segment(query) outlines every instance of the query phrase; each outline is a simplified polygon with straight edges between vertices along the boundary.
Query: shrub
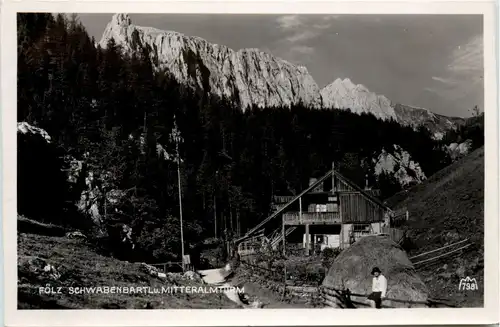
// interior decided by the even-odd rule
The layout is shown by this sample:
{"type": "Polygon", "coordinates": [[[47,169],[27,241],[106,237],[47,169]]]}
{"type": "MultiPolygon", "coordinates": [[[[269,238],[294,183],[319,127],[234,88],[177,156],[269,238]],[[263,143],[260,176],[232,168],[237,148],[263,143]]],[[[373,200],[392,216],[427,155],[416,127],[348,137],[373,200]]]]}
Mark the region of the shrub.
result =
{"type": "Polygon", "coordinates": [[[330,267],[336,257],[340,254],[341,250],[340,248],[325,248],[322,252],[322,266],[327,269],[330,267]]]}

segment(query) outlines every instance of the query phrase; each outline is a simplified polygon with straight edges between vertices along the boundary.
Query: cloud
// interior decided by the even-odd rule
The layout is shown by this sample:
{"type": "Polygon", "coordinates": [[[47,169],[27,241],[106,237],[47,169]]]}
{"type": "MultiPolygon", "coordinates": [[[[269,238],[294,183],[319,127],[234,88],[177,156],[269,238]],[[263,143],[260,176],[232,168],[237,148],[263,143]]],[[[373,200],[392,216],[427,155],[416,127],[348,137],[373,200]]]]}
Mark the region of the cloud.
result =
{"type": "Polygon", "coordinates": [[[452,61],[448,67],[451,72],[458,74],[473,74],[480,73],[482,76],[483,66],[483,35],[478,35],[471,39],[467,44],[463,46],[459,46],[453,51],[452,56],[452,61]]]}
{"type": "Polygon", "coordinates": [[[311,54],[315,52],[315,49],[312,47],[300,45],[301,46],[295,46],[290,49],[291,52],[293,52],[301,54],[311,54]]]}
{"type": "Polygon", "coordinates": [[[289,42],[294,43],[308,40],[313,38],[317,36],[318,34],[319,33],[309,30],[307,30],[302,32],[296,33],[286,38],[289,42]]]}
{"type": "Polygon", "coordinates": [[[297,15],[287,15],[285,16],[280,16],[277,20],[278,23],[280,28],[287,30],[299,27],[303,25],[303,23],[301,17],[297,15]]]}
{"type": "Polygon", "coordinates": [[[484,72],[483,63],[483,35],[477,35],[464,44],[458,46],[451,52],[444,76],[433,76],[432,80],[438,84],[424,88],[425,91],[434,93],[447,100],[460,101],[461,105],[466,106],[470,106],[475,104],[483,106],[483,76],[484,72]]]}
{"type": "Polygon", "coordinates": [[[320,24],[315,24],[314,23],[313,28],[321,30],[324,29],[330,28],[332,25],[329,23],[318,23],[320,24]]]}
{"type": "Polygon", "coordinates": [[[434,76],[433,75],[432,80],[440,82],[444,84],[456,84],[456,80],[455,82],[454,80],[440,77],[436,77],[434,76]]]}

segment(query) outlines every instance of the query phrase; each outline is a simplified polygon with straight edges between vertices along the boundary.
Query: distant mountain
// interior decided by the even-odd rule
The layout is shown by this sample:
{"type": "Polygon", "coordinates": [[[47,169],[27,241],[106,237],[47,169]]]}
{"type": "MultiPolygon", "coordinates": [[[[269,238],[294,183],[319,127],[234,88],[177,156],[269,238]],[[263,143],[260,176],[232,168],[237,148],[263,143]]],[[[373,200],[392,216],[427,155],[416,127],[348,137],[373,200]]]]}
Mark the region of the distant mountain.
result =
{"type": "Polygon", "coordinates": [[[323,105],[327,107],[342,109],[349,109],[353,112],[358,113],[370,113],[381,119],[393,119],[402,125],[416,127],[423,125],[433,134],[434,138],[441,139],[446,131],[457,127],[466,121],[462,118],[448,117],[434,113],[427,109],[423,108],[414,107],[397,103],[393,104],[387,97],[370,92],[364,85],[359,84],[355,84],[348,78],[343,80],[339,79],[328,85],[321,90],[323,105]]]}
{"type": "Polygon", "coordinates": [[[356,113],[370,113],[383,120],[393,119],[403,125],[415,127],[423,125],[429,129],[437,139],[441,138],[445,131],[463,123],[464,119],[447,117],[435,114],[426,109],[399,104],[393,104],[387,97],[370,92],[364,85],[354,83],[349,79],[338,79],[320,90],[318,85],[305,67],[298,66],[257,49],[244,49],[235,51],[225,46],[211,43],[199,37],[187,36],[177,32],[159,30],[154,28],[135,26],[127,14],[115,14],[107,26],[99,43],[104,49],[112,38],[127,53],[132,53],[143,48],[149,49],[152,63],[157,71],[167,71],[179,82],[203,91],[230,99],[240,106],[244,110],[249,106],[267,107],[288,106],[301,103],[309,108],[325,108],[348,109],[356,113]]]}
{"type": "Polygon", "coordinates": [[[408,106],[401,104],[394,104],[394,111],[397,118],[396,119],[400,124],[415,127],[421,125],[425,126],[434,136],[437,139],[441,139],[446,131],[450,129],[454,129],[464,124],[466,119],[458,117],[449,117],[434,113],[428,109],[408,106]]]}
{"type": "Polygon", "coordinates": [[[349,109],[353,112],[358,113],[371,113],[381,119],[397,119],[396,115],[389,99],[384,96],[370,92],[365,86],[360,84],[356,85],[348,78],[346,80],[338,79],[326,86],[321,90],[321,94],[323,101],[323,105],[326,107],[342,109],[349,109]]]}

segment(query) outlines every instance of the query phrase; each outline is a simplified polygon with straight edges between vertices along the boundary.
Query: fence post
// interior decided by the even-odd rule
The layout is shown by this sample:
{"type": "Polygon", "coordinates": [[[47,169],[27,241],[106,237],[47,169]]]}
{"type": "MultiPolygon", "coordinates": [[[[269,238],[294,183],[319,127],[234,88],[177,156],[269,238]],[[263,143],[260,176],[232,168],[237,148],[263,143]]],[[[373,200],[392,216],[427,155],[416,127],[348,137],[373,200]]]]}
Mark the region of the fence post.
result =
{"type": "Polygon", "coordinates": [[[283,214],[282,219],[282,234],[283,250],[282,250],[284,258],[286,255],[286,245],[285,228],[285,217],[283,214]]]}
{"type": "Polygon", "coordinates": [[[286,284],[287,278],[286,263],[284,265],[284,277],[283,275],[284,279],[283,288],[282,300],[284,299],[286,291],[286,284]]]}

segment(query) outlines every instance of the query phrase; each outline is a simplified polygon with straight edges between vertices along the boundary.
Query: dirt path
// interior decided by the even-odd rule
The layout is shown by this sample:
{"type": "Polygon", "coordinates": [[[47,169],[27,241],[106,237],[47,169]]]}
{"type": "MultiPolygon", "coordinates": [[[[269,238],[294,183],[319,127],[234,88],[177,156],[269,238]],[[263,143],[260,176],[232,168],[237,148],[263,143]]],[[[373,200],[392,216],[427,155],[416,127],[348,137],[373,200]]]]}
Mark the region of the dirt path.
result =
{"type": "Polygon", "coordinates": [[[277,292],[271,290],[264,287],[258,283],[251,281],[249,281],[245,274],[241,274],[241,272],[238,272],[228,280],[230,284],[244,289],[245,294],[249,296],[252,301],[256,299],[262,303],[264,308],[272,309],[273,308],[312,308],[304,302],[306,301],[297,302],[297,300],[290,302],[282,299],[282,295],[277,292]]]}
{"type": "MultiPolygon", "coordinates": [[[[243,287],[245,294],[249,296],[250,302],[257,300],[262,303],[264,308],[307,308],[306,303],[289,303],[281,300],[281,295],[261,286],[256,283],[250,282],[240,277],[233,276],[227,279],[230,272],[225,268],[220,268],[218,269],[214,269],[199,271],[203,279],[207,284],[216,285],[221,285],[243,287]]],[[[243,304],[238,295],[233,292],[227,292],[225,295],[233,302],[243,307],[248,307],[248,305],[243,304]]]]}

